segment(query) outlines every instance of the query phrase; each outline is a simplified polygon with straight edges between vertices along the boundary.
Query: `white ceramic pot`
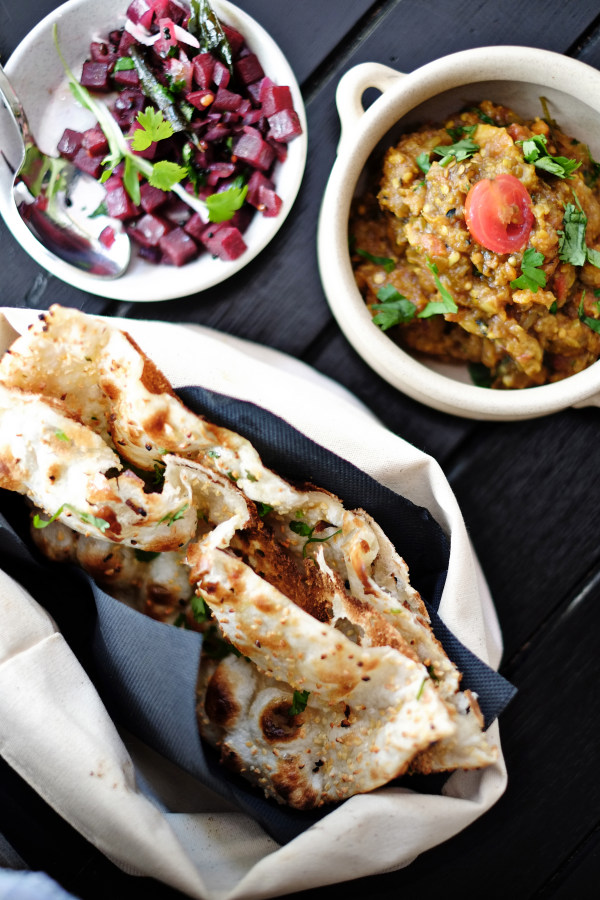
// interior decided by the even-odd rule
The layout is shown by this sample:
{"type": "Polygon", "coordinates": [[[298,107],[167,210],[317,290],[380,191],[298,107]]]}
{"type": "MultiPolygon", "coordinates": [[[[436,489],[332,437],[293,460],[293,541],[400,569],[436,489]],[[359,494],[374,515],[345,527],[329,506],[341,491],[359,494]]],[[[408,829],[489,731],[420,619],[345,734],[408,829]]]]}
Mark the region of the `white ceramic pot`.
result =
{"type": "Polygon", "coordinates": [[[323,199],[318,228],[318,257],[322,283],[332,311],[347,339],[368,364],[392,385],[420,402],[452,414],[479,419],[504,420],[541,416],[571,406],[600,405],[600,362],[577,374],[556,383],[515,391],[498,391],[475,386],[470,381],[466,367],[419,361],[404,351],[371,321],[371,316],[355,284],[348,249],[348,221],[351,202],[369,162],[398,140],[398,136],[425,120],[438,121],[457,110],[486,99],[509,106],[525,118],[543,114],[539,97],[547,98],[550,113],[564,131],[589,144],[594,159],[600,159],[600,72],[590,66],[553,52],[516,46],[497,46],[467,50],[438,59],[407,75],[376,63],[364,63],[348,71],[339,82],[336,99],[342,130],[336,158],[323,199]],[[382,93],[365,112],[361,101],[366,89],[375,87],[382,93]]]}

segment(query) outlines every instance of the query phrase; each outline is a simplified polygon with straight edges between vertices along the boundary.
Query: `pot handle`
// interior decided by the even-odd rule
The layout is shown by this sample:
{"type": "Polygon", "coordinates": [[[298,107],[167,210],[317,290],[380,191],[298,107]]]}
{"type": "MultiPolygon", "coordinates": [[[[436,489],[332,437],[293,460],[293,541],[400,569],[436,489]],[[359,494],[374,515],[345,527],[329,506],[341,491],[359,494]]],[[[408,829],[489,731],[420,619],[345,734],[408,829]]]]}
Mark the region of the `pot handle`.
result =
{"type": "Polygon", "coordinates": [[[339,81],[336,92],[336,103],[341,125],[341,133],[338,149],[352,133],[365,112],[362,102],[362,97],[365,90],[372,87],[379,90],[383,93],[396,83],[405,74],[382,64],[373,62],[367,62],[355,66],[346,72],[339,81]]]}
{"type": "Polygon", "coordinates": [[[600,407],[600,393],[596,393],[574,404],[573,403],[573,408],[581,408],[593,406],[600,407]]]}

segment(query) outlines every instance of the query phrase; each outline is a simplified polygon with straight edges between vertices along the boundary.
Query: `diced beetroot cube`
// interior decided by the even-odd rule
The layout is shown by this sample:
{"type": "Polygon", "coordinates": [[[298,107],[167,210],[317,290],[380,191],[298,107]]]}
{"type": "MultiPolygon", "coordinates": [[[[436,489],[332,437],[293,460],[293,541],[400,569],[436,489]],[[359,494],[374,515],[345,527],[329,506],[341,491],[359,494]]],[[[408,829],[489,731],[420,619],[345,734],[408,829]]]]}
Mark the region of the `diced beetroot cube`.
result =
{"type": "Polygon", "coordinates": [[[101,92],[108,92],[111,88],[109,76],[110,65],[105,62],[97,62],[88,60],[83,63],[80,81],[81,85],[91,90],[101,92]]]}
{"type": "Polygon", "coordinates": [[[222,162],[220,163],[215,163],[210,165],[207,177],[207,183],[212,186],[215,186],[221,179],[228,178],[233,175],[236,169],[235,163],[227,162],[222,162]]]}
{"type": "Polygon", "coordinates": [[[254,215],[254,210],[249,205],[245,204],[240,209],[236,210],[232,218],[228,220],[228,224],[237,228],[242,233],[245,231],[254,215]]]}
{"type": "Polygon", "coordinates": [[[169,0],[167,8],[167,14],[175,24],[181,25],[189,11],[186,8],[176,0],[169,0]]]}
{"type": "Polygon", "coordinates": [[[102,231],[98,237],[99,242],[106,248],[110,248],[114,244],[116,237],[114,229],[110,226],[106,226],[102,231]]]}
{"type": "Polygon", "coordinates": [[[140,19],[140,23],[149,30],[152,24],[156,21],[167,16],[169,7],[168,0],[152,0],[149,10],[143,13],[140,19]]]}
{"type": "Polygon", "coordinates": [[[232,261],[238,258],[247,248],[241,233],[238,228],[227,223],[223,223],[219,225],[210,225],[206,228],[202,238],[202,242],[213,256],[216,256],[225,261],[232,261]]]}
{"type": "Polygon", "coordinates": [[[141,185],[140,191],[141,199],[141,208],[147,213],[153,212],[166,202],[168,194],[164,191],[151,185],[145,180],[141,185]]]}
{"type": "Polygon", "coordinates": [[[108,35],[108,41],[109,45],[112,50],[116,50],[119,45],[122,32],[122,29],[115,29],[110,31],[108,35]]]}
{"type": "Polygon", "coordinates": [[[159,242],[160,249],[170,262],[177,266],[182,266],[196,257],[199,252],[198,246],[191,236],[182,228],[178,227],[167,233],[159,242]]]}
{"type": "Polygon", "coordinates": [[[209,142],[215,142],[226,139],[230,134],[230,128],[222,122],[218,122],[209,127],[204,134],[204,139],[209,142]]]}
{"type": "Polygon", "coordinates": [[[123,182],[120,176],[115,174],[111,174],[111,175],[104,183],[104,187],[107,192],[113,191],[118,188],[123,188],[123,182]]]}
{"type": "Polygon", "coordinates": [[[207,89],[203,89],[198,91],[193,91],[187,94],[186,99],[189,102],[198,109],[202,111],[207,109],[213,102],[215,98],[215,95],[213,91],[207,89]]]}
{"type": "Polygon", "coordinates": [[[243,133],[235,140],[233,147],[233,155],[247,162],[255,168],[265,171],[269,169],[274,159],[275,153],[272,147],[264,140],[255,128],[247,126],[243,133]]]}
{"type": "Polygon", "coordinates": [[[212,78],[213,82],[216,87],[227,87],[230,80],[230,73],[229,68],[217,59],[214,63],[213,73],[212,78]]]}
{"type": "Polygon", "coordinates": [[[199,53],[192,61],[194,73],[194,79],[199,87],[203,90],[207,90],[211,86],[215,61],[214,57],[209,53],[199,53]]]}
{"type": "Polygon", "coordinates": [[[171,192],[167,193],[167,202],[161,211],[162,215],[169,221],[177,226],[182,226],[188,221],[192,214],[192,210],[186,203],[171,192]]]}
{"type": "Polygon", "coordinates": [[[138,243],[142,246],[149,247],[158,247],[161,239],[168,233],[171,227],[169,223],[158,217],[150,214],[145,214],[127,228],[128,234],[138,243]]]}
{"type": "Polygon", "coordinates": [[[58,152],[63,156],[72,160],[81,146],[83,134],[77,131],[67,128],[64,131],[57,145],[58,152]]]}
{"type": "Polygon", "coordinates": [[[97,179],[100,175],[102,171],[102,156],[91,156],[82,146],[76,153],[72,161],[76,167],[97,179]]]}
{"type": "Polygon", "coordinates": [[[237,61],[234,65],[234,69],[239,79],[246,85],[253,83],[264,77],[264,72],[258,58],[255,53],[250,53],[237,61]]]}
{"type": "Polygon", "coordinates": [[[163,257],[159,247],[146,247],[140,244],[138,251],[138,257],[143,259],[152,264],[158,264],[162,262],[163,257]]]}
{"type": "Polygon", "coordinates": [[[104,42],[95,41],[90,44],[90,53],[92,61],[97,62],[101,62],[114,63],[117,57],[116,51],[110,46],[104,42]]]}
{"type": "Polygon", "coordinates": [[[108,142],[101,128],[98,125],[85,131],[82,136],[81,145],[92,155],[96,155],[105,154],[108,149],[108,142]]]}
{"type": "Polygon", "coordinates": [[[279,214],[282,204],[281,198],[276,194],[274,190],[261,186],[259,189],[259,201],[258,209],[262,212],[265,217],[274,217],[279,214]]]}
{"type": "Polygon", "coordinates": [[[248,188],[246,198],[248,203],[257,208],[259,207],[262,201],[261,201],[259,192],[261,187],[273,190],[275,184],[258,170],[254,170],[248,181],[248,188]]]}
{"type": "Polygon", "coordinates": [[[132,88],[138,86],[140,82],[139,76],[136,69],[125,69],[121,70],[113,70],[112,77],[114,82],[123,86],[132,88]]]}
{"type": "Polygon", "coordinates": [[[122,128],[126,128],[132,125],[140,111],[144,109],[147,101],[144,95],[140,90],[133,88],[126,88],[121,91],[114,104],[113,113],[115,119],[122,128]]]}
{"type": "Polygon", "coordinates": [[[261,86],[264,79],[260,81],[250,84],[246,85],[246,91],[255,107],[260,107],[260,96],[261,86]]]}
{"type": "Polygon", "coordinates": [[[243,115],[243,125],[257,125],[259,130],[263,130],[263,125],[261,123],[264,118],[262,111],[259,107],[258,109],[251,109],[243,115]]]}
{"type": "Polygon", "coordinates": [[[132,0],[126,12],[127,18],[135,24],[140,24],[143,15],[147,14],[150,9],[150,4],[145,0],[132,0]]]}
{"type": "Polygon", "coordinates": [[[268,136],[274,140],[286,143],[290,141],[302,133],[302,128],[297,113],[292,109],[283,109],[267,118],[270,128],[268,136]]]}
{"type": "Polygon", "coordinates": [[[274,140],[267,134],[267,140],[271,147],[274,149],[276,158],[280,163],[285,161],[287,157],[288,153],[288,144],[283,142],[274,140]]]}
{"type": "Polygon", "coordinates": [[[206,227],[206,223],[198,212],[194,212],[188,221],[184,226],[185,231],[198,242],[202,242],[202,235],[206,227]]]}
{"type": "Polygon", "coordinates": [[[124,220],[138,215],[139,211],[129,196],[124,187],[118,187],[106,194],[106,204],[108,215],[118,219],[124,220]]]}
{"type": "Polygon", "coordinates": [[[127,56],[129,48],[136,43],[135,39],[129,32],[124,30],[122,33],[117,51],[117,57],[127,56]]]}
{"type": "Polygon", "coordinates": [[[231,26],[221,22],[223,31],[231,47],[233,57],[236,57],[239,53],[244,45],[244,38],[242,34],[231,26]]]}
{"type": "Polygon", "coordinates": [[[237,111],[242,103],[242,98],[239,94],[232,92],[221,86],[219,86],[213,104],[213,109],[218,110],[237,111]]]}
{"type": "Polygon", "coordinates": [[[270,79],[266,78],[261,82],[260,101],[264,114],[267,118],[284,109],[293,109],[293,103],[290,88],[286,86],[279,86],[274,83],[270,79]]]}

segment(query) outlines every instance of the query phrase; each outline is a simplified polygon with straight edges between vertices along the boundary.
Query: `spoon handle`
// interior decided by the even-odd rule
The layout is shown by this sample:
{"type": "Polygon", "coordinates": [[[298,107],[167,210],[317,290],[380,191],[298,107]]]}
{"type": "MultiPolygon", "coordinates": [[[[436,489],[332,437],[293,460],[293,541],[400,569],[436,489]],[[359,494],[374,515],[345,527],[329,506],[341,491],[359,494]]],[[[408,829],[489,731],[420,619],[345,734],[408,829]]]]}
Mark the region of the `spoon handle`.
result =
{"type": "Polygon", "coordinates": [[[0,95],[4,101],[19,131],[25,148],[35,144],[31,132],[28,121],[21,103],[4,71],[3,67],[0,64],[0,95]]]}

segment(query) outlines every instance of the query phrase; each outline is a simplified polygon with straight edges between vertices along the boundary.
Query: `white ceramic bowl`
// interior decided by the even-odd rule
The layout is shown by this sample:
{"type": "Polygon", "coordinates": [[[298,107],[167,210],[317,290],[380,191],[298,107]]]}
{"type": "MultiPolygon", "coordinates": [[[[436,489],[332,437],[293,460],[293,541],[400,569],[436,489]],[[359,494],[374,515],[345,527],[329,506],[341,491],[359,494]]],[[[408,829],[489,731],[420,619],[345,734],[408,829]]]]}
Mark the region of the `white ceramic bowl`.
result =
{"type": "Polygon", "coordinates": [[[336,100],[341,122],[341,136],[337,155],[322,202],[318,232],[318,253],[321,278],[330,307],[347,339],[370,366],[395,387],[419,401],[443,411],[470,418],[506,420],[545,415],[570,406],[600,405],[600,362],[560,382],[522,390],[502,391],[477,387],[471,383],[466,367],[419,361],[401,349],[371,321],[371,316],[354,280],[348,249],[348,223],[351,200],[360,187],[364,172],[399,135],[425,120],[437,121],[465,106],[486,99],[507,105],[526,118],[541,114],[540,96],[548,98],[550,113],[566,132],[589,144],[594,159],[600,159],[600,71],[554,52],[515,46],[499,46],[473,49],[446,56],[406,75],[376,63],[364,63],[345,73],[338,86],[336,100]],[[366,89],[374,87],[382,93],[365,112],[361,100],[366,89]]]}
{"type": "MultiPolygon", "coordinates": [[[[14,208],[10,195],[11,179],[10,171],[0,158],[0,212],[15,237],[27,252],[54,275],[80,289],[114,299],[134,301],[156,301],[191,295],[218,284],[242,268],[264,249],[280,228],[289,212],[299,189],[305,166],[307,145],[306,118],[301,93],[292,69],[276,43],[254,19],[226,0],[214,0],[213,6],[220,18],[243,33],[250,49],[257,53],[266,74],[277,84],[289,86],[304,133],[290,142],[287,160],[275,169],[276,190],[283,202],[279,216],[269,218],[256,213],[244,236],[248,249],[237,260],[230,262],[214,259],[207,253],[183,267],[149,264],[135,255],[125,275],[111,281],[78,271],[53,257],[41,254],[39,245],[25,226],[14,208]]],[[[74,102],[52,39],[53,24],[57,24],[60,45],[67,62],[76,75],[80,72],[82,62],[89,56],[89,45],[94,35],[102,35],[124,23],[128,0],[68,0],[36,25],[19,45],[5,65],[5,70],[24,107],[37,143],[47,154],[56,155],[56,147],[65,127],[83,129],[95,123],[92,115],[74,102]]],[[[0,145],[8,160],[18,159],[18,140],[16,130],[4,106],[0,101],[0,145]]]]}

